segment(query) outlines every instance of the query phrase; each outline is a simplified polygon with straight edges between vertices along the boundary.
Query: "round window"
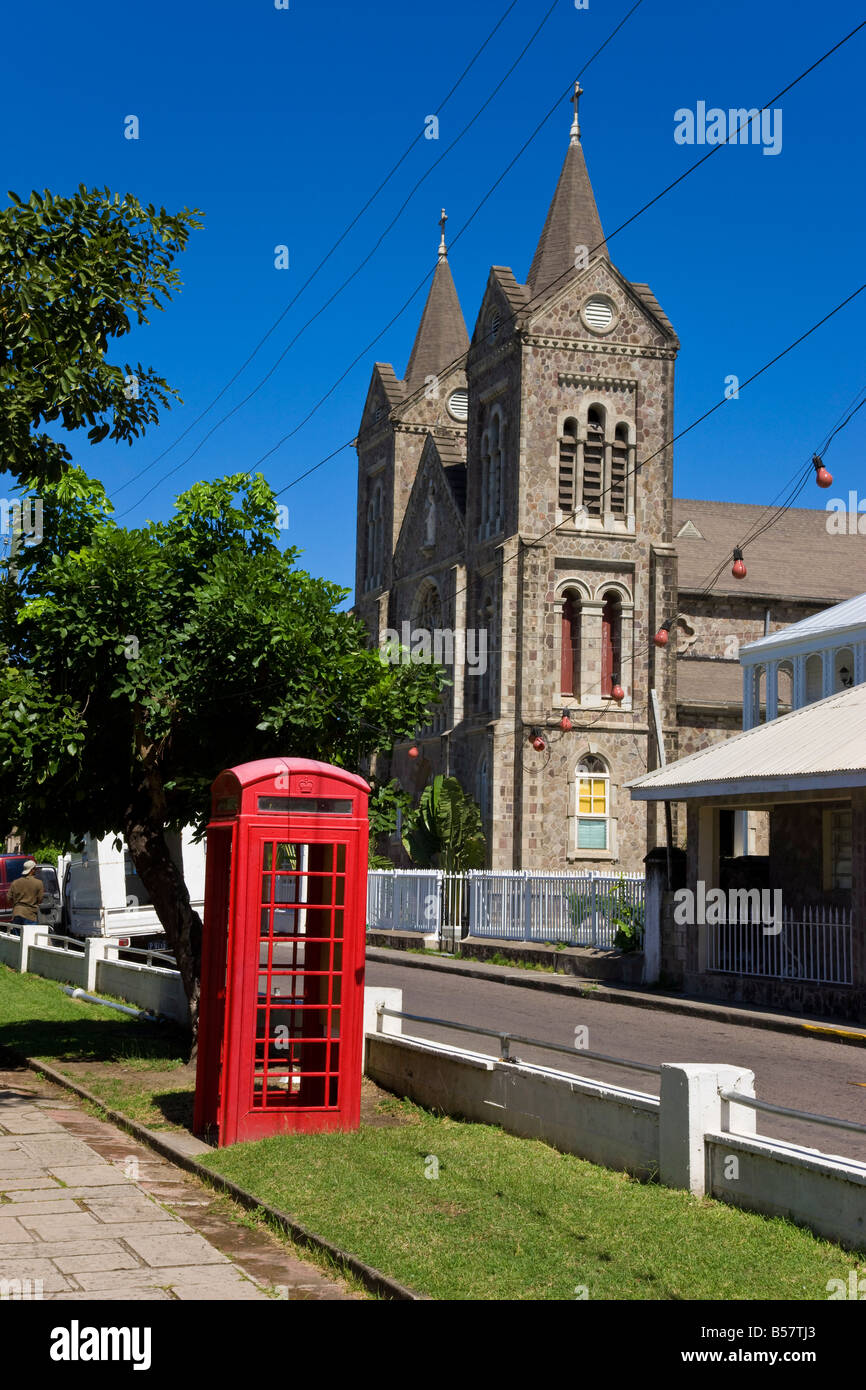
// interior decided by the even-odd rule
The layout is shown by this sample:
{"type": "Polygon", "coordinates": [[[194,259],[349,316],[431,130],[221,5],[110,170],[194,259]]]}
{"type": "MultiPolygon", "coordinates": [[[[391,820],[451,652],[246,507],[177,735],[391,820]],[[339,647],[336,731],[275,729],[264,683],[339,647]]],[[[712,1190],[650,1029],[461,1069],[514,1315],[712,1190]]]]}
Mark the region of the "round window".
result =
{"type": "Polygon", "coordinates": [[[464,388],[459,388],[452,393],[448,400],[448,409],[453,418],[462,422],[467,420],[468,416],[468,390],[464,388]]]}
{"type": "Polygon", "coordinates": [[[614,320],[614,308],[612,303],[606,296],[596,295],[587,300],[583,307],[583,317],[586,324],[592,331],[603,332],[612,327],[614,320]]]}

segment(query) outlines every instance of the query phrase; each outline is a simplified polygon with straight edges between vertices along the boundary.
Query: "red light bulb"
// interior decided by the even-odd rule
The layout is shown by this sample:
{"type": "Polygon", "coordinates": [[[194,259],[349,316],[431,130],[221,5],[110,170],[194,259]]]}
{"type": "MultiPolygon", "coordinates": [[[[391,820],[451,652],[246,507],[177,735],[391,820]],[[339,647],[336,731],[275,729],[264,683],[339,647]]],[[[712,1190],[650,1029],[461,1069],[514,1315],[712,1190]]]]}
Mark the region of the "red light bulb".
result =
{"type": "Polygon", "coordinates": [[[419,756],[419,750],[417,746],[413,744],[408,751],[408,756],[414,759],[419,756]]]}
{"type": "Polygon", "coordinates": [[[619,704],[625,699],[625,691],[618,681],[617,679],[613,684],[610,693],[613,700],[619,704]]]}
{"type": "Polygon", "coordinates": [[[663,648],[668,644],[669,636],[669,628],[664,624],[657,632],[653,638],[654,644],[658,647],[663,648]]]}
{"type": "Polygon", "coordinates": [[[563,711],[562,717],[560,723],[560,727],[563,732],[571,731],[573,726],[567,711],[563,711]]]}
{"type": "Polygon", "coordinates": [[[816,482],[819,487],[824,488],[829,488],[833,482],[833,477],[822,465],[816,469],[816,482]]]}
{"type": "Polygon", "coordinates": [[[742,579],[746,577],[747,573],[747,569],[743,559],[742,549],[736,548],[733,553],[734,557],[734,562],[732,566],[732,575],[738,579],[742,579]]]}
{"type": "Polygon", "coordinates": [[[544,751],[546,746],[543,737],[539,735],[537,735],[532,738],[532,745],[535,750],[539,752],[544,751]]]}

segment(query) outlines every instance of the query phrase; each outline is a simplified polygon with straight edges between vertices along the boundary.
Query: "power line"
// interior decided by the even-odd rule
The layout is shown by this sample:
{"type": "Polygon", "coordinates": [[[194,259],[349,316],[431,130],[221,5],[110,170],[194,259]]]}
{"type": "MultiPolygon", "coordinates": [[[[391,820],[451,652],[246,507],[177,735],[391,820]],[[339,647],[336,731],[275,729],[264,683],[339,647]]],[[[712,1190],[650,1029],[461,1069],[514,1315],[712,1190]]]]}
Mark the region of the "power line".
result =
{"type": "MultiPolygon", "coordinates": [[[[256,460],[249,471],[257,468],[305,425],[329,398],[350,372],[402,315],[432,275],[431,270],[389,321],[353,360],[342,374],[299,423],[256,460]]],[[[630,225],[728,144],[750,123],[751,119],[740,123],[724,142],[715,146],[645,204],[588,252],[590,256],[630,225]]],[[[866,26],[866,19],[758,109],[763,112],[779,100],[866,26]]],[[[508,316],[507,324],[513,328],[519,313],[523,313],[539,300],[546,299],[553,289],[573,275],[574,269],[570,268],[508,316]]],[[[293,479],[275,494],[280,495],[302,481],[354,443],[354,436],[337,449],[293,479]]],[[[557,100],[495,184],[494,189],[565,99],[563,94],[557,100]]],[[[452,240],[452,247],[466,230],[490,195],[490,189],[452,240]]],[[[468,356],[468,349],[439,371],[440,377],[465,364],[468,356]]],[[[425,388],[421,387],[400,402],[402,410],[419,399],[425,388]]],[[[617,28],[622,26],[638,6],[634,7],[617,28]]],[[[602,47],[610,42],[611,34],[602,47]]]]}
{"type": "MultiPolygon", "coordinates": [[[[267,331],[259,340],[241,366],[208,405],[174,441],[144,469],[117,489],[118,494],[165,457],[200,423],[240,376],[300,297],[324,267],[358,222],[395,175],[416,145],[425,136],[422,130],[412,141],[378,186],[359,210],[267,331]]],[[[513,0],[499,19],[436,110],[440,114],[501,26],[517,4],[517,0],[513,0]]]]}
{"type": "MultiPolygon", "coordinates": [[[[357,277],[376,253],[420,187],[473,127],[521,62],[552,14],[560,0],[554,0],[518,56],[468,123],[415,183],[371,249],[349,275],[295,334],[267,372],[252,389],[207,432],[196,447],[179,464],[156,483],[135,505],[139,505],[163,481],[188,463],[223,424],[246,405],[263,387],[307,329],[324,313],[357,277]]],[[[188,429],[193,429],[241,373],[262,344],[282,320],[307,286],[345,238],[418,141],[423,138],[423,131],[416,138],[380,187],[359,212],[335,245],[294,297],[242,367],[208,408],[188,429]]],[[[439,108],[439,113],[517,2],[512,3],[439,108]]],[[[119,488],[119,492],[145,474],[171,450],[172,446],[119,488]]]]}
{"type": "MultiPolygon", "coordinates": [[[[250,472],[257,468],[289,439],[301,430],[326,402],[359,362],[364,359],[375,345],[399,319],[418,295],[424,288],[435,272],[435,265],[416,286],[394,315],[360,351],[329,389],[315,404],[309,412],[300,420],[298,424],[262,455],[255,462],[248,471],[250,472]]],[[[477,205],[470,216],[450,239],[453,248],[472,223],[492,194],[538,134],[543,127],[560,107],[562,102],[572,88],[571,83],[564,93],[560,94],[552,106],[497,179],[491,186],[477,205]]],[[[631,8],[620,22],[581,68],[579,76],[583,74],[608,45],[635,11],[639,8],[644,0],[636,0],[631,8]]],[[[126,512],[119,514],[122,516],[126,515],[155,491],[159,486],[188,462],[206,440],[202,440],[200,445],[180,463],[166,473],[126,512]]],[[[286,490],[307,476],[354,442],[354,437],[333,453],[328,456],[285,487],[277,495],[286,490]]],[[[452,367],[466,359],[464,354],[448,367],[444,371],[450,371],[452,367]]],[[[405,399],[404,405],[411,403],[417,393],[412,393],[405,399]]],[[[153,465],[148,465],[148,467],[128,482],[133,482],[153,465]]],[[[543,24],[551,12],[550,10],[542,22],[543,24]]],[[[437,163],[446,156],[442,155],[437,163]]]]}

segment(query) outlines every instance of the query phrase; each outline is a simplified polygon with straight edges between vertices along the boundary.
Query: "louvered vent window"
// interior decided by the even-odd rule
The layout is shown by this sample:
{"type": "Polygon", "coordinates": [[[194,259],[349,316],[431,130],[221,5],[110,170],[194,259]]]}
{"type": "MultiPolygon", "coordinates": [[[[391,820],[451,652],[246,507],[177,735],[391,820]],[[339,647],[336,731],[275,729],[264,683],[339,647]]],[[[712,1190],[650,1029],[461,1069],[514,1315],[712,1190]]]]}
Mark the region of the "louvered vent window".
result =
{"type": "Polygon", "coordinates": [[[601,411],[596,407],[591,407],[588,412],[587,439],[584,448],[583,491],[582,502],[589,516],[600,516],[602,508],[603,468],[604,456],[604,429],[601,411]]]}
{"type": "Polygon", "coordinates": [[[625,515],[626,509],[628,453],[628,428],[624,425],[617,425],[615,439],[612,447],[611,466],[611,477],[609,511],[617,515],[625,515]]]}
{"type": "Polygon", "coordinates": [[[605,330],[611,326],[614,317],[612,304],[605,298],[600,296],[594,296],[585,303],[583,310],[585,321],[590,328],[599,331],[605,330]]]}
{"type": "Polygon", "coordinates": [[[576,419],[567,419],[564,424],[562,435],[559,442],[559,474],[558,505],[560,510],[567,514],[575,510],[575,493],[578,427],[576,419]]]}
{"type": "Polygon", "coordinates": [[[453,418],[462,421],[466,421],[468,417],[468,389],[457,389],[451,395],[448,401],[448,408],[453,418]]]}
{"type": "Polygon", "coordinates": [[[494,309],[490,314],[487,323],[489,342],[495,342],[499,334],[501,326],[501,316],[498,309],[494,309]]]}

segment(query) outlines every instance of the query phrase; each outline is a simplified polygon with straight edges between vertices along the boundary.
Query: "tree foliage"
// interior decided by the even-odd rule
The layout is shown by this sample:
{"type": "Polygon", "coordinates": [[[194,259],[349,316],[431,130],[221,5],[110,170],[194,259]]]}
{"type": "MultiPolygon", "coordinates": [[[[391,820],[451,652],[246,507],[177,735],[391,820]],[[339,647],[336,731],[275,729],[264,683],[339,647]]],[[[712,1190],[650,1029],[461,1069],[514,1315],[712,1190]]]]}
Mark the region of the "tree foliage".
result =
{"type": "Polygon", "coordinates": [[[477,805],[465,792],[456,778],[437,775],[422,793],[417,816],[404,835],[404,846],[416,867],[431,867],[451,871],[483,868],[485,861],[485,841],[480,810],[477,805]]]}
{"type": "Polygon", "coordinates": [[[364,756],[423,725],[442,685],[442,669],[427,664],[383,665],[357,618],[339,608],[347,591],[297,568],[298,551],[278,549],[274,494],[262,476],[240,474],[193,486],[177,500],[173,518],[128,531],[114,524],[102,488],[79,474],[71,479],[79,496],[59,506],[53,485],[44,490],[44,541],[16,556],[17,580],[7,574],[0,614],[0,637],[6,660],[0,668],[0,814],[31,840],[65,841],[71,836],[122,831],[180,964],[190,998],[196,999],[201,927],[167,851],[164,830],[206,824],[210,783],[224,767],[271,755],[312,757],[356,770],[364,756]]]}
{"type": "Polygon", "coordinates": [[[201,226],[196,210],[171,214],[132,197],[83,186],[70,197],[34,192],[26,202],[10,191],[10,205],[0,211],[0,453],[4,469],[25,487],[38,488],[60,479],[73,460],[67,446],[43,428],[54,421],[69,433],[86,427],[91,444],[109,438],[133,442],[178,395],[150,366],[106,360],[111,342],[148,321],[148,312],[162,308],[181,283],[171,262],[186,245],[190,231],[201,226]]]}

